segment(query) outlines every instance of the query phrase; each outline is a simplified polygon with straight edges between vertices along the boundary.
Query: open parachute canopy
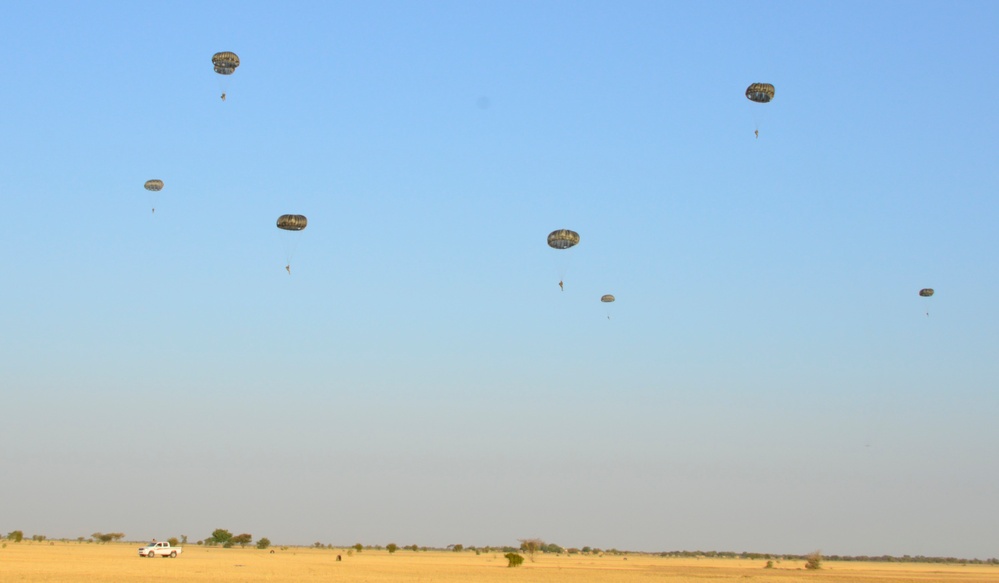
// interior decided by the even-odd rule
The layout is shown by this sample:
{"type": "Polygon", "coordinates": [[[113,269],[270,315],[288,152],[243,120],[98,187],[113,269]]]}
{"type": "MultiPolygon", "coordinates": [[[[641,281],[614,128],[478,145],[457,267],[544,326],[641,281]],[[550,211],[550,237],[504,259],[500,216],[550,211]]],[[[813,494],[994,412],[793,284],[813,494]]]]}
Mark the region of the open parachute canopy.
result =
{"type": "Polygon", "coordinates": [[[611,294],[606,294],[601,297],[601,302],[607,303],[611,303],[615,301],[615,296],[611,294]]]}
{"type": "Polygon", "coordinates": [[[227,51],[219,52],[213,55],[212,60],[215,72],[222,75],[232,75],[240,63],[239,58],[235,53],[227,51]]]}
{"type": "Polygon", "coordinates": [[[774,98],[775,90],[773,85],[768,83],[753,83],[747,88],[745,93],[747,98],[751,101],[759,103],[768,103],[774,98]]]}
{"type": "Polygon", "coordinates": [[[291,231],[300,231],[305,229],[307,225],[307,218],[302,215],[293,215],[287,214],[279,217],[277,220],[276,224],[279,229],[291,231]]]}
{"type": "Polygon", "coordinates": [[[935,294],[934,289],[930,288],[924,288],[919,291],[919,295],[922,297],[931,297],[935,294]]]}
{"type": "Polygon", "coordinates": [[[578,244],[580,240],[579,234],[571,230],[565,229],[560,229],[552,232],[548,235],[547,242],[549,246],[555,249],[562,250],[570,248],[578,244]]]}
{"type": "Polygon", "coordinates": [[[155,192],[161,191],[164,185],[162,180],[157,179],[153,179],[145,182],[144,187],[147,190],[155,192]]]}

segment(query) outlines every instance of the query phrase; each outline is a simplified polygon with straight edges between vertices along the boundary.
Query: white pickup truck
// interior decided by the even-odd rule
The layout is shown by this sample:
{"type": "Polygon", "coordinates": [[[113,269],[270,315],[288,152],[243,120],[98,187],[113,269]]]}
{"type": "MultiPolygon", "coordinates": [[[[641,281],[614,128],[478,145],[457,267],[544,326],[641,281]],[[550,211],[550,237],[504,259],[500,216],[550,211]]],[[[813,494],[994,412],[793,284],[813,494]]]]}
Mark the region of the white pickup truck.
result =
{"type": "Polygon", "coordinates": [[[182,547],[172,547],[169,542],[156,542],[154,541],[143,547],[139,548],[138,553],[140,557],[148,557],[153,558],[158,556],[160,557],[164,557],[168,556],[175,559],[182,551],[182,547]]]}

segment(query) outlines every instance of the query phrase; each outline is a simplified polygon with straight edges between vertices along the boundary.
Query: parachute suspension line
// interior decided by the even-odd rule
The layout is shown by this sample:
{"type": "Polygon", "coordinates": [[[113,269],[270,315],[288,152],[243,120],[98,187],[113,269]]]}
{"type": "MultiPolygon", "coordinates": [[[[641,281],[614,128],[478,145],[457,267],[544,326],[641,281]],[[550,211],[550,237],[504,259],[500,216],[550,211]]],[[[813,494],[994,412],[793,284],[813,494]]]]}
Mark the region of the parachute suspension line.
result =
{"type": "Polygon", "coordinates": [[[284,244],[286,268],[290,275],[290,267],[295,255],[300,237],[295,235],[294,233],[282,233],[283,237],[285,240],[284,244]]]}
{"type": "Polygon", "coordinates": [[[757,104],[749,104],[752,109],[752,113],[754,128],[754,135],[756,139],[758,139],[761,125],[764,120],[766,112],[757,104]]]}
{"type": "Polygon", "coordinates": [[[564,281],[571,265],[572,259],[572,253],[565,253],[563,258],[561,260],[560,270],[559,275],[560,281],[564,281]]]}

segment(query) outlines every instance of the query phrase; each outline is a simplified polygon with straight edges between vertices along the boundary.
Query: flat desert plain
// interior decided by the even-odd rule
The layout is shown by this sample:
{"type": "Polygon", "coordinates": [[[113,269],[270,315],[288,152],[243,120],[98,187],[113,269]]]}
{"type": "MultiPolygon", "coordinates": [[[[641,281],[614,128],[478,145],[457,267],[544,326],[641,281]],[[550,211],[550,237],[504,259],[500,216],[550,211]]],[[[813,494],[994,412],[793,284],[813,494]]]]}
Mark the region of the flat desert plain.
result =
{"type": "Polygon", "coordinates": [[[517,568],[508,568],[503,553],[443,552],[365,550],[348,557],[345,549],[273,548],[274,552],[252,548],[223,549],[186,545],[180,558],[140,558],[137,554],[138,544],[98,544],[67,542],[22,542],[0,548],[0,582],[46,583],[163,582],[298,582],[327,581],[380,583],[385,582],[550,582],[554,583],[586,581],[614,583],[664,581],[681,583],[734,581],[759,583],[808,581],[866,583],[925,582],[982,583],[999,581],[999,567],[986,565],[957,565],[902,563],[825,562],[821,571],[805,571],[801,561],[781,561],[772,569],[764,569],[765,560],[668,558],[636,554],[595,556],[583,555],[540,555],[517,568]]]}

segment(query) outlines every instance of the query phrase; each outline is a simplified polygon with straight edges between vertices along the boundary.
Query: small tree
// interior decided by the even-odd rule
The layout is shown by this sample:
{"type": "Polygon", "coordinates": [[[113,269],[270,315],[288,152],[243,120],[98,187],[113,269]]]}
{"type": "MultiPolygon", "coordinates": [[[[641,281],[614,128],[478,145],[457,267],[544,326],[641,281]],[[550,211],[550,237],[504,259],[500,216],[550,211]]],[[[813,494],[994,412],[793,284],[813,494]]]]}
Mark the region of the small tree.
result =
{"type": "Polygon", "coordinates": [[[262,537],[257,541],[256,546],[257,548],[262,550],[268,548],[271,544],[268,538],[262,537]]]}
{"type": "Polygon", "coordinates": [[[415,552],[420,550],[419,549],[418,545],[414,544],[407,548],[415,552]]]}
{"type": "Polygon", "coordinates": [[[351,547],[359,553],[363,550],[363,546],[361,543],[357,543],[351,547]]]}
{"type": "Polygon", "coordinates": [[[816,570],[821,569],[822,556],[819,550],[817,550],[807,555],[806,556],[806,561],[805,568],[811,570],[816,570]]]}
{"type": "Polygon", "coordinates": [[[222,544],[223,546],[227,543],[229,543],[233,536],[228,530],[222,529],[216,529],[211,535],[210,539],[213,544],[222,544]]]}
{"type": "Polygon", "coordinates": [[[175,537],[170,537],[167,542],[172,546],[177,546],[180,544],[178,539],[175,537]]]}
{"type": "Polygon", "coordinates": [[[508,561],[508,568],[520,566],[524,561],[524,557],[516,553],[510,553],[503,555],[508,561]]]}
{"type": "Polygon", "coordinates": [[[231,538],[230,542],[234,544],[239,544],[243,549],[248,544],[252,543],[252,535],[248,533],[242,533],[231,538]]]}
{"type": "Polygon", "coordinates": [[[545,545],[544,541],[540,539],[535,538],[533,539],[519,539],[521,544],[520,549],[525,552],[531,560],[533,562],[537,551],[542,549],[545,545]]]}
{"type": "Polygon", "coordinates": [[[398,547],[396,543],[389,543],[386,547],[386,548],[390,554],[395,553],[398,549],[398,547]]]}
{"type": "Polygon", "coordinates": [[[7,535],[7,539],[16,542],[20,542],[24,539],[23,531],[19,530],[15,530],[8,533],[7,535]]]}
{"type": "Polygon", "coordinates": [[[454,544],[452,550],[455,552],[460,552],[464,550],[464,548],[462,544],[454,544]]]}

